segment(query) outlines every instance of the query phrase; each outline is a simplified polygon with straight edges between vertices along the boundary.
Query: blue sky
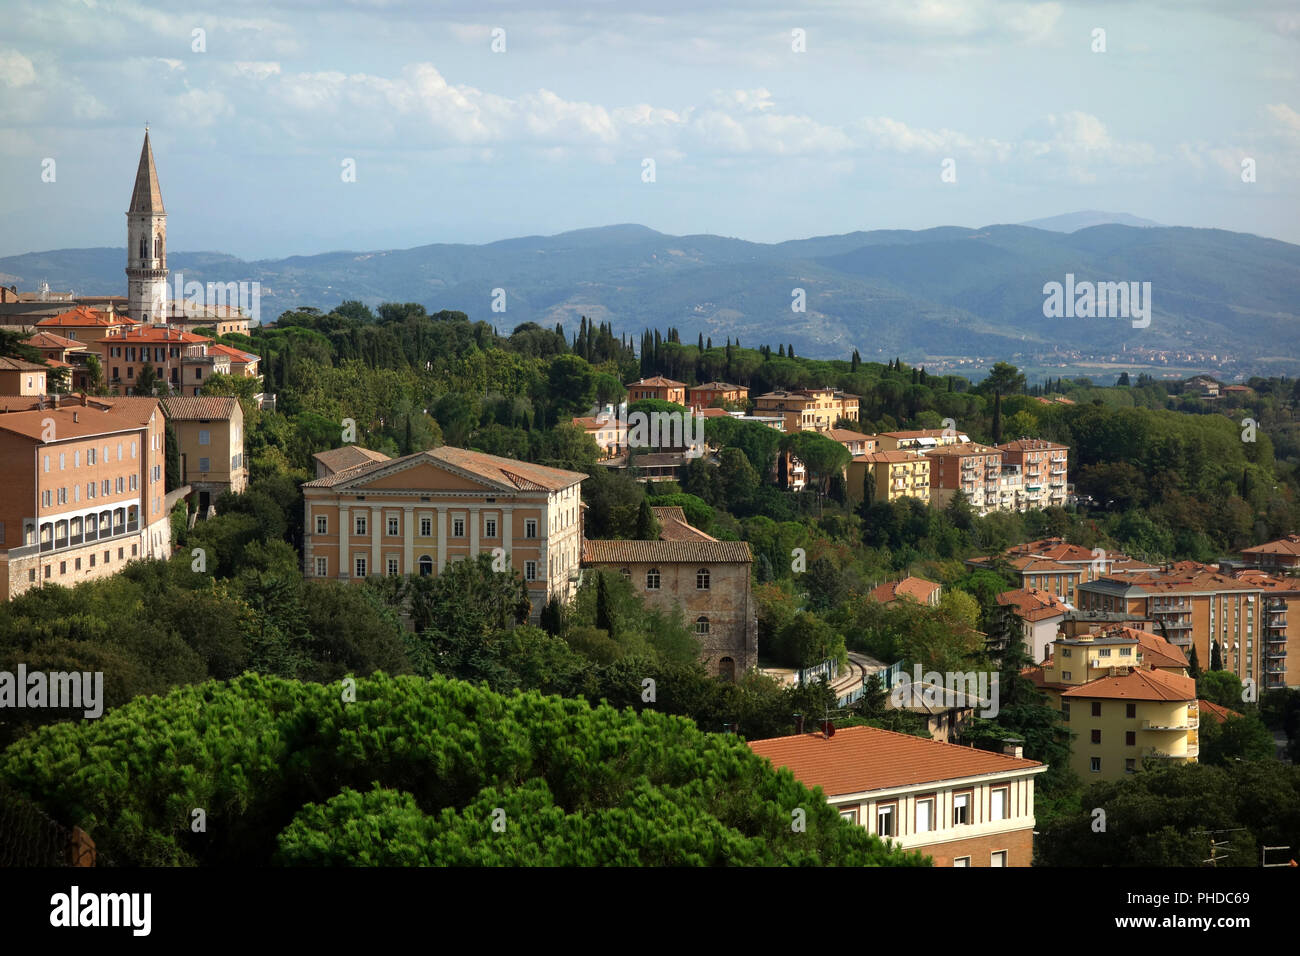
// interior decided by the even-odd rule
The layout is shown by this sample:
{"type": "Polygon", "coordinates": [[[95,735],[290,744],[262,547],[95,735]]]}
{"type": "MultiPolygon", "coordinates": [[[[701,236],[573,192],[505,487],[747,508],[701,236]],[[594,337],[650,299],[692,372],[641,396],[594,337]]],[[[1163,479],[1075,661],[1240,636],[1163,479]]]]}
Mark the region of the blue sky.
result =
{"type": "Polygon", "coordinates": [[[1014,222],[1083,209],[1122,211],[1168,224],[1226,228],[1300,243],[1300,7],[1292,0],[1151,0],[1139,3],[922,0],[847,0],[805,3],[569,3],[228,0],[207,6],[103,0],[7,0],[0,54],[0,254],[124,243],[126,210],[145,121],[150,123],[174,251],[214,250],[250,258],[499,239],[630,221],[675,234],[714,233],[767,242],[863,229],[1014,222]],[[1256,161],[1257,182],[1241,182],[1244,158],[1256,161]],[[41,182],[42,161],[55,159],[55,182],[41,182]],[[492,52],[493,28],[505,30],[505,52],[492,52]],[[655,160],[656,182],[642,182],[644,159],[655,160]],[[955,161],[956,183],[941,181],[942,163],[955,161]],[[1105,30],[1106,52],[1092,52],[1096,28],[1105,30]],[[342,163],[356,163],[356,182],[342,182],[342,163]],[[806,31],[806,52],[792,50],[795,29],[806,31]],[[194,29],[205,30],[206,51],[195,52],[194,29]]]}

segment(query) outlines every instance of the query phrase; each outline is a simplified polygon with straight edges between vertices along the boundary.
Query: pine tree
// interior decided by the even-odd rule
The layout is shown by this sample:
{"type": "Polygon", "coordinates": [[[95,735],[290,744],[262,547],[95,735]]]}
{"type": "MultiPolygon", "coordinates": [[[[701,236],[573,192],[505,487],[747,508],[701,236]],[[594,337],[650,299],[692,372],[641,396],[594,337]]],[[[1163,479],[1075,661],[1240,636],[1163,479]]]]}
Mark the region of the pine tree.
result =
{"type": "Polygon", "coordinates": [[[616,636],[616,628],[612,612],[606,572],[598,572],[596,603],[596,618],[595,623],[596,627],[606,631],[612,639],[616,636]]]}

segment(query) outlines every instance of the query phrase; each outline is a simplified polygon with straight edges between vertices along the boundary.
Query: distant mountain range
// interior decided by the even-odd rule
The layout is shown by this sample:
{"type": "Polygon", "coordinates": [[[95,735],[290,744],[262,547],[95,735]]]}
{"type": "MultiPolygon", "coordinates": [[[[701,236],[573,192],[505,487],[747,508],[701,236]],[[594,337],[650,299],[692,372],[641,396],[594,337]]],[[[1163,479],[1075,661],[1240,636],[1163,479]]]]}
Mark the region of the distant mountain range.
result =
{"type": "MultiPolygon", "coordinates": [[[[1126,353],[1129,358],[1154,351],[1203,355],[1206,367],[1300,373],[1300,245],[1214,229],[1108,224],[1065,230],[1099,213],[1078,213],[1043,221],[1050,229],[1026,225],[870,231],[765,244],[711,235],[670,236],[639,225],[618,225],[476,245],[438,244],[403,250],[334,253],[247,262],[219,253],[171,253],[168,266],[188,280],[260,282],[262,320],[269,321],[288,308],[310,305],[326,310],[344,300],[421,302],[431,311],[456,308],[507,331],[528,320],[574,329],[580,315],[613,323],[617,332],[673,325],[690,341],[700,332],[719,344],[729,336],[748,345],[793,343],[799,354],[844,357],[857,347],[864,357],[901,356],[911,362],[947,356],[1032,356],[1045,361],[1126,353]],[[1125,318],[1044,318],[1044,283],[1066,281],[1067,273],[1085,281],[1151,282],[1153,313],[1149,327],[1137,330],[1125,318]],[[494,288],[506,292],[506,313],[491,312],[494,288]],[[806,312],[791,311],[794,289],[805,290],[806,312]]],[[[125,294],[124,249],[99,248],[52,251],[0,258],[0,282],[33,291],[41,281],[82,294],[125,294]]]]}
{"type": "Polygon", "coordinates": [[[1082,211],[1028,221],[1020,224],[1025,226],[1059,232],[1071,233],[1094,226],[1112,224],[1140,227],[1161,227],[1160,223],[1123,213],[1111,213],[1096,211],[1082,211]]]}

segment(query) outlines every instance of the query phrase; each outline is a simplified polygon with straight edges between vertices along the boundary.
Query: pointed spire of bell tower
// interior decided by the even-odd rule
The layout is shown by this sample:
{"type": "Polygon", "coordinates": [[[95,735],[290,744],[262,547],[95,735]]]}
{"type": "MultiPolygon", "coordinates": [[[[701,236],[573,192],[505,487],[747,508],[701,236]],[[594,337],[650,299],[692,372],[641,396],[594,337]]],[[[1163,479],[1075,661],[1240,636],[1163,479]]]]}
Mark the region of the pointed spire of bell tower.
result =
{"type": "Polygon", "coordinates": [[[166,323],[168,314],[166,281],[168,274],[166,259],[166,213],[164,209],[147,125],[129,210],[126,214],[128,219],[127,254],[128,300],[128,316],[138,321],[153,324],[166,323]]]}
{"type": "Polygon", "coordinates": [[[128,213],[164,214],[165,210],[162,202],[158,178],[147,126],[129,209],[128,213]]]}

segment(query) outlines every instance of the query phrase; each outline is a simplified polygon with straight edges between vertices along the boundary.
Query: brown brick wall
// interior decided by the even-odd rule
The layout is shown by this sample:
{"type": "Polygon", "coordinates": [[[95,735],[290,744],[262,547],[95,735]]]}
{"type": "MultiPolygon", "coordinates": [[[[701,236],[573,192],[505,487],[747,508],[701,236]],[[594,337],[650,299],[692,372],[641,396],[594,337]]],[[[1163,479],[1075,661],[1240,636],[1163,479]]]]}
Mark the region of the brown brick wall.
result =
{"type": "Polygon", "coordinates": [[[955,858],[969,855],[971,867],[989,867],[993,851],[1007,850],[1007,866],[1027,867],[1032,865],[1033,849],[1032,828],[1025,829],[926,846],[918,847],[919,851],[931,856],[936,867],[951,867],[955,858]]]}

